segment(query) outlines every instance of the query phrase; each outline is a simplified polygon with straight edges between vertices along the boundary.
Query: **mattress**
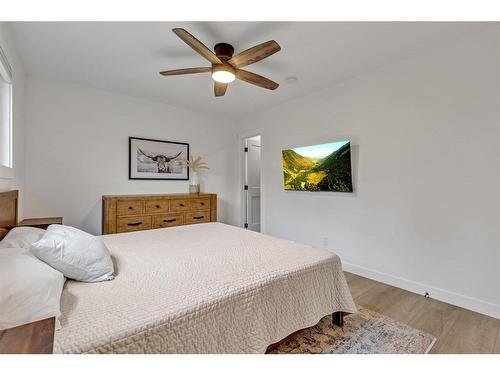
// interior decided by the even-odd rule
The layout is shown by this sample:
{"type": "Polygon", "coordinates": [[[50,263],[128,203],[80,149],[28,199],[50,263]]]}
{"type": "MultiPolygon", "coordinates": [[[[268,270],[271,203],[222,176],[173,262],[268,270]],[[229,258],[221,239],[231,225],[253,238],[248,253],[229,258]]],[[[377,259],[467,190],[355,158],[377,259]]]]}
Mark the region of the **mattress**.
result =
{"type": "Polygon", "coordinates": [[[355,312],[356,308],[344,277],[339,257],[328,251],[219,223],[207,223],[177,227],[102,236],[111,253],[117,276],[111,281],[96,283],[67,281],[61,299],[61,329],[55,332],[54,353],[264,353],[269,345],[300,329],[315,325],[323,316],[336,311],[355,312]]]}

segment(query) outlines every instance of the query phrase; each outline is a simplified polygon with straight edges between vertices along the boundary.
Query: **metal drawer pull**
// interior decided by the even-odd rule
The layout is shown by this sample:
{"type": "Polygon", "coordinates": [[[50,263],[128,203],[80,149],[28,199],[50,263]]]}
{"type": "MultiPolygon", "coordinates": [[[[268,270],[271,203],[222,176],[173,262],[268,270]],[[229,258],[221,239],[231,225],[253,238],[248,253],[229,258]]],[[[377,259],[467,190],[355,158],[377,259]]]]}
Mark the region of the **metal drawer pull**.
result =
{"type": "Polygon", "coordinates": [[[178,204],[182,207],[184,207],[184,204],[182,203],[178,204]]]}
{"type": "Polygon", "coordinates": [[[160,205],[156,205],[156,208],[161,208],[161,206],[160,205]]]}
{"type": "Polygon", "coordinates": [[[134,208],[131,206],[129,206],[128,209],[131,210],[134,208]]]}
{"type": "Polygon", "coordinates": [[[129,223],[126,225],[131,226],[137,226],[143,224],[143,222],[137,222],[135,223],[129,223]]]}
{"type": "Polygon", "coordinates": [[[166,219],[162,221],[168,223],[174,222],[177,220],[175,219],[167,219],[169,220],[166,219]]]}
{"type": "Polygon", "coordinates": [[[203,202],[201,202],[202,207],[204,205],[206,204],[203,202]]]}
{"type": "Polygon", "coordinates": [[[194,219],[202,219],[205,217],[203,216],[193,216],[194,219]]]}

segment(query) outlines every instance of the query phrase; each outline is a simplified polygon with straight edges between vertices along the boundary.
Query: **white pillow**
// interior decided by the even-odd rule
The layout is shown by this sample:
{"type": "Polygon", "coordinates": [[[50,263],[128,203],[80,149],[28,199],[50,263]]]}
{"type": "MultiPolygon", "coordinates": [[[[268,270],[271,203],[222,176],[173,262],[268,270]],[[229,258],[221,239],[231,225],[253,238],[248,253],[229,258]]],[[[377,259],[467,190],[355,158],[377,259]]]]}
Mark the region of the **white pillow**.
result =
{"type": "Polygon", "coordinates": [[[0,330],[52,317],[60,317],[60,299],[65,280],[63,274],[33,256],[29,251],[17,248],[10,248],[0,251],[0,330]]]}
{"type": "Polygon", "coordinates": [[[33,227],[16,227],[11,230],[8,233],[0,242],[0,248],[21,248],[29,250],[31,245],[42,237],[45,232],[45,230],[33,227]]]}
{"type": "Polygon", "coordinates": [[[50,225],[46,232],[40,240],[32,244],[30,250],[36,257],[45,262],[57,270],[61,272],[67,277],[75,280],[89,282],[97,282],[113,279],[113,264],[108,249],[100,238],[87,233],[72,227],[61,225],[50,225]]]}

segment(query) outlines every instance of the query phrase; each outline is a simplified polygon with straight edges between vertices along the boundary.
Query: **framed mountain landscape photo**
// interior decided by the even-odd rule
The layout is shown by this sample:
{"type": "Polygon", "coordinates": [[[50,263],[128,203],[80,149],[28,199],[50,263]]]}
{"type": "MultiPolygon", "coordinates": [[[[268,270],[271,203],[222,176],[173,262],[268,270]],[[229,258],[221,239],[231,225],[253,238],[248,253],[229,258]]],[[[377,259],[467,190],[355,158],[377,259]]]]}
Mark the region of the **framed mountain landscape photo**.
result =
{"type": "Polygon", "coordinates": [[[282,158],[285,190],[316,191],[349,192],[353,192],[352,176],[351,169],[351,149],[349,140],[345,140],[330,143],[287,149],[282,151],[282,158]]]}

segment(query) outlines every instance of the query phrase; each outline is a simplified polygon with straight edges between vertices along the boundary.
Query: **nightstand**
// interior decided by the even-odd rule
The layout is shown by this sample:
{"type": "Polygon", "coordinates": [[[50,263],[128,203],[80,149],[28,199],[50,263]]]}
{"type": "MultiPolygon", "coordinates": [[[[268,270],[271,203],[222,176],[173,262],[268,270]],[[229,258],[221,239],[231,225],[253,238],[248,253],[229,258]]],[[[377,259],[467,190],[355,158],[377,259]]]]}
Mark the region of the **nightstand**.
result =
{"type": "Polygon", "coordinates": [[[53,351],[53,346],[55,326],[55,317],[50,318],[0,331],[0,354],[51,354],[53,351]]]}
{"type": "Polygon", "coordinates": [[[63,224],[63,218],[61,217],[48,217],[46,218],[33,218],[25,219],[20,222],[19,222],[17,226],[23,226],[36,227],[42,229],[47,229],[48,226],[54,224],[63,224]]]}

